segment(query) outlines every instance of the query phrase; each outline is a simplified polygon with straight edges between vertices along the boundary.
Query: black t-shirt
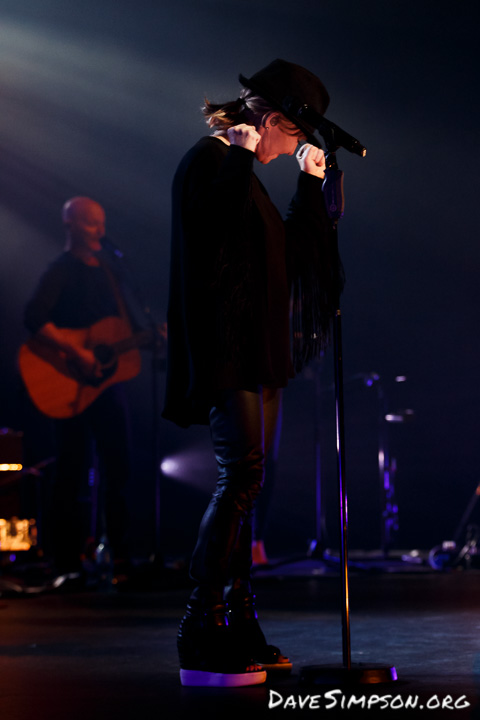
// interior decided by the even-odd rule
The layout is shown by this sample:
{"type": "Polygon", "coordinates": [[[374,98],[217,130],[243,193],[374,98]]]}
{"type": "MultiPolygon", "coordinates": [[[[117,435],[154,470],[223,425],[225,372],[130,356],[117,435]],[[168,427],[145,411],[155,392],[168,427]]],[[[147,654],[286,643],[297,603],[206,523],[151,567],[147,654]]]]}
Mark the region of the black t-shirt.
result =
{"type": "Polygon", "coordinates": [[[51,264],[41,278],[35,292],[25,308],[25,325],[32,333],[36,333],[45,323],[50,322],[61,328],[80,328],[89,327],[98,321],[106,317],[119,315],[119,309],[112,283],[103,264],[99,266],[89,266],[77,259],[69,252],[65,252],[51,264]]]}

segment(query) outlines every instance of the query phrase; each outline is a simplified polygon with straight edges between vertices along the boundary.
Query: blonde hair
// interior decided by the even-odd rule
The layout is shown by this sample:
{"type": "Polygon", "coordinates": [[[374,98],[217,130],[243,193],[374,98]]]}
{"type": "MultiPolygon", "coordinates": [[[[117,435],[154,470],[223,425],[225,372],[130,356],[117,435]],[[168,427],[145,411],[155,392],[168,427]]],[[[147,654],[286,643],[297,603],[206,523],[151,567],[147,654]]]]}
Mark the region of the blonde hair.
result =
{"type": "Polygon", "coordinates": [[[271,113],[278,114],[278,124],[284,132],[293,135],[303,136],[302,132],[294,123],[290,121],[278,110],[269,104],[263,97],[256,95],[250,89],[242,89],[237,100],[221,104],[211,103],[206,97],[202,111],[208,126],[218,132],[224,132],[229,128],[244,122],[253,125],[258,129],[264,122],[265,116],[271,113]]]}

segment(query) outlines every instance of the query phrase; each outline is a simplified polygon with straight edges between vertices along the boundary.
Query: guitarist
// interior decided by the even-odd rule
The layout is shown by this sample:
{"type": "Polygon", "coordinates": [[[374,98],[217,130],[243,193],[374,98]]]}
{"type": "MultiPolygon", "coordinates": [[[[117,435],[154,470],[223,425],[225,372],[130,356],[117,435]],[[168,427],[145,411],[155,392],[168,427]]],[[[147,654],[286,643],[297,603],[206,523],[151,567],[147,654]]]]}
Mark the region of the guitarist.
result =
{"type": "MultiPolygon", "coordinates": [[[[123,383],[109,385],[86,409],[72,417],[55,420],[57,451],[57,461],[49,526],[56,569],[60,575],[73,573],[83,579],[84,574],[81,560],[86,538],[79,497],[90,467],[92,448],[98,459],[99,475],[98,496],[103,499],[104,517],[97,517],[97,527],[102,520],[117,565],[127,564],[127,508],[125,495],[130,475],[130,455],[129,416],[123,383]]],[[[34,337],[46,342],[75,366],[78,376],[87,382],[96,380],[100,371],[93,351],[75,342],[63,329],[88,328],[103,319],[122,315],[123,293],[112,262],[109,267],[103,258],[101,239],[105,234],[105,212],[100,204],[88,197],[74,197],[66,202],[61,212],[66,236],[64,251],[46,270],[25,309],[25,325],[34,337]]]]}

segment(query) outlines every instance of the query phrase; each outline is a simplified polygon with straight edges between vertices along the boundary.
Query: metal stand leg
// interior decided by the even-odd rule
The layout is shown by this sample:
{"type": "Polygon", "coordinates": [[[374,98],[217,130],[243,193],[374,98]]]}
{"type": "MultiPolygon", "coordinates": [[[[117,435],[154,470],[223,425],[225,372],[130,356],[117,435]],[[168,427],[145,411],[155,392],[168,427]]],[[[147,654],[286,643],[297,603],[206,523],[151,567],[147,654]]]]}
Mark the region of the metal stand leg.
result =
{"type": "Polygon", "coordinates": [[[433,548],[429,554],[429,564],[436,570],[440,570],[457,566],[463,563],[469,565],[472,554],[476,553],[479,537],[479,531],[477,527],[473,526],[468,526],[468,522],[473,511],[480,497],[480,481],[473,493],[456,530],[452,541],[445,541],[440,545],[433,548]],[[461,539],[465,533],[464,540],[461,539]]]}

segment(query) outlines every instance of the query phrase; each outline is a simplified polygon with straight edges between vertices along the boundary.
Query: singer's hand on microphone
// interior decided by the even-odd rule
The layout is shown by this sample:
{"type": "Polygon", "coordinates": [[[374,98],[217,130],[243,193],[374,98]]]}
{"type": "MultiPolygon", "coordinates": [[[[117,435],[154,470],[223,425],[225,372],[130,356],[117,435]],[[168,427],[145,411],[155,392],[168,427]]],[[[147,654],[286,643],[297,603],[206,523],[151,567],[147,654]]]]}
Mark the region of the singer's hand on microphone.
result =
{"type": "Polygon", "coordinates": [[[296,157],[302,171],[316,176],[324,179],[326,166],[324,153],[322,149],[310,144],[306,143],[299,148],[296,157]]]}
{"type": "Polygon", "coordinates": [[[243,123],[236,126],[232,127],[227,130],[228,139],[232,145],[236,145],[255,152],[257,145],[261,138],[260,134],[256,130],[254,126],[248,125],[243,123]]]}

